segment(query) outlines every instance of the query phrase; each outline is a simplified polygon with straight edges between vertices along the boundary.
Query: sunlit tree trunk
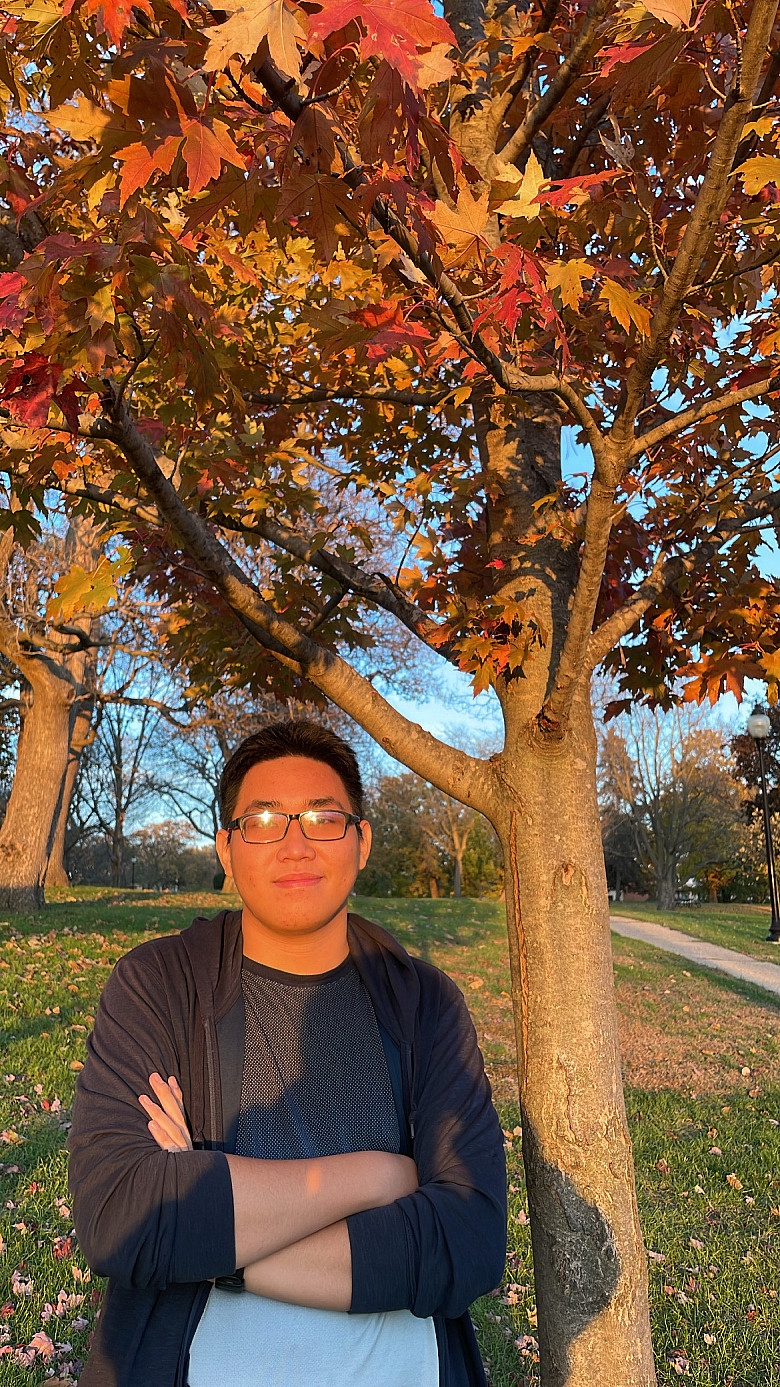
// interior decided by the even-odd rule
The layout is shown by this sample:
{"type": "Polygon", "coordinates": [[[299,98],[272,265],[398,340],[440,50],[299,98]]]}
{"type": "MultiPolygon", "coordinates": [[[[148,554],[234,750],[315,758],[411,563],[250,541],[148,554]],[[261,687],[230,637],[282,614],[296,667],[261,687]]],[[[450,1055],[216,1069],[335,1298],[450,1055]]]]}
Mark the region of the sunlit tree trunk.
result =
{"type": "Polygon", "coordinates": [[[89,741],[94,707],[94,696],[87,694],[75,701],[71,708],[69,740],[69,754],[45,880],[47,886],[67,886],[69,882],[65,850],[68,819],[82,754],[89,741]]]}
{"type": "Polygon", "coordinates": [[[570,719],[560,740],[545,736],[538,720],[566,633],[578,566],[577,546],[535,532],[535,502],[560,479],[560,427],[554,415],[539,410],[536,419],[506,421],[493,406],[476,417],[488,502],[486,521],[491,558],[500,559],[501,591],[509,600],[524,601],[540,635],[520,678],[503,679],[496,685],[505,720],[505,747],[498,770],[497,804],[489,814],[500,837],[506,864],[506,896],[524,1155],[534,1260],[543,1387],[651,1387],[655,1380],[650,1329],[646,1262],[636,1203],[631,1145],[624,1108],[611,951],[609,908],[597,796],[597,752],[587,675],[580,678],[570,719]],[[519,585],[512,577],[513,564],[527,544],[536,578],[519,585]]]}
{"type": "Polygon", "coordinates": [[[587,693],[581,693],[564,742],[553,747],[538,740],[530,708],[511,696],[505,702],[510,719],[504,765],[507,792],[498,826],[506,858],[507,904],[513,998],[516,1017],[523,1146],[533,1247],[542,1375],[544,1387],[646,1387],[654,1381],[645,1257],[635,1195],[631,1144],[624,1110],[612,966],[609,909],[596,803],[595,744],[587,693]]]}
{"type": "Polygon", "coordinates": [[[52,837],[62,796],[68,756],[70,712],[73,694],[73,683],[53,662],[44,657],[39,660],[23,660],[25,680],[15,776],[5,816],[0,832],[0,907],[6,910],[33,911],[43,906],[45,877],[52,845],[52,837]]]}

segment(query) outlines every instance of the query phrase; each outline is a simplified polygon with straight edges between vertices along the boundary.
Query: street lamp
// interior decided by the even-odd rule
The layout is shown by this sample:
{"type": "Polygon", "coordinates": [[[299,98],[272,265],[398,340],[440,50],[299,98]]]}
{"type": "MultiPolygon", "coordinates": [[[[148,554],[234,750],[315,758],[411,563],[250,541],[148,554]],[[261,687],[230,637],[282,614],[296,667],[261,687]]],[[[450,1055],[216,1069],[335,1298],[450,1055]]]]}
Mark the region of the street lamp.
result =
{"type": "Polygon", "coordinates": [[[780,942],[780,900],[775,866],[770,814],[767,794],[763,744],[771,730],[771,723],[767,715],[756,709],[747,721],[747,731],[757,744],[760,770],[765,838],[771,912],[771,925],[767,941],[780,942]]]}

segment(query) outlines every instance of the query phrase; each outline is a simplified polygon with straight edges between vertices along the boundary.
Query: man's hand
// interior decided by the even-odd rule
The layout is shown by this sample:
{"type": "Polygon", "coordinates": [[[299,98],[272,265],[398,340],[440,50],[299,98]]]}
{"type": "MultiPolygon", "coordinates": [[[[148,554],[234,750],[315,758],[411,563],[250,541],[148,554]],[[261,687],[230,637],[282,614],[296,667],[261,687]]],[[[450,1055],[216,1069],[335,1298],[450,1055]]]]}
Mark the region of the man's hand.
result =
{"type": "Polygon", "coordinates": [[[158,1101],[156,1103],[146,1095],[139,1096],[139,1102],[149,1117],[148,1126],[150,1133],[161,1148],[171,1152],[177,1151],[192,1150],[192,1143],[183,1106],[183,1096],[178,1082],[174,1076],[170,1076],[167,1082],[157,1073],[150,1075],[149,1084],[158,1101]]]}

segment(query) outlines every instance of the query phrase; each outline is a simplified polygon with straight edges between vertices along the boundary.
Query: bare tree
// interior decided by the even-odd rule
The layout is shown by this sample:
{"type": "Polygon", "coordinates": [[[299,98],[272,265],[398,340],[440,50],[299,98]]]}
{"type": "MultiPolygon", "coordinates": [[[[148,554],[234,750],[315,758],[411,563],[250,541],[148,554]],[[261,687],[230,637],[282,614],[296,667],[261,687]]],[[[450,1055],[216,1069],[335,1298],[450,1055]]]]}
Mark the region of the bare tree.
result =
{"type": "Polygon", "coordinates": [[[616,806],[624,810],[633,834],[638,858],[654,878],[659,909],[673,909],[681,868],[691,875],[723,860],[734,845],[734,830],[739,820],[739,792],[732,777],[724,747],[724,735],[699,708],[678,707],[663,715],[638,707],[603,735],[601,746],[602,780],[616,806]]]}

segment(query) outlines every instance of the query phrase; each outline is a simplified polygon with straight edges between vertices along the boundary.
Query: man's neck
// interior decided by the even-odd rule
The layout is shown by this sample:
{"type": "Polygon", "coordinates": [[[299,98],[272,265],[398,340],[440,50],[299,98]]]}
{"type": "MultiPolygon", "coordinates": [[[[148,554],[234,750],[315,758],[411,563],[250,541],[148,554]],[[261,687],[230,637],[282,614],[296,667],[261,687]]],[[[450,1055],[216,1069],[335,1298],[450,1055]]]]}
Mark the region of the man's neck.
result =
{"type": "Polygon", "coordinates": [[[282,972],[301,975],[316,975],[326,973],[339,966],[348,957],[347,926],[346,911],[328,924],[312,931],[281,935],[259,922],[244,908],[242,915],[243,955],[251,960],[282,972]]]}

